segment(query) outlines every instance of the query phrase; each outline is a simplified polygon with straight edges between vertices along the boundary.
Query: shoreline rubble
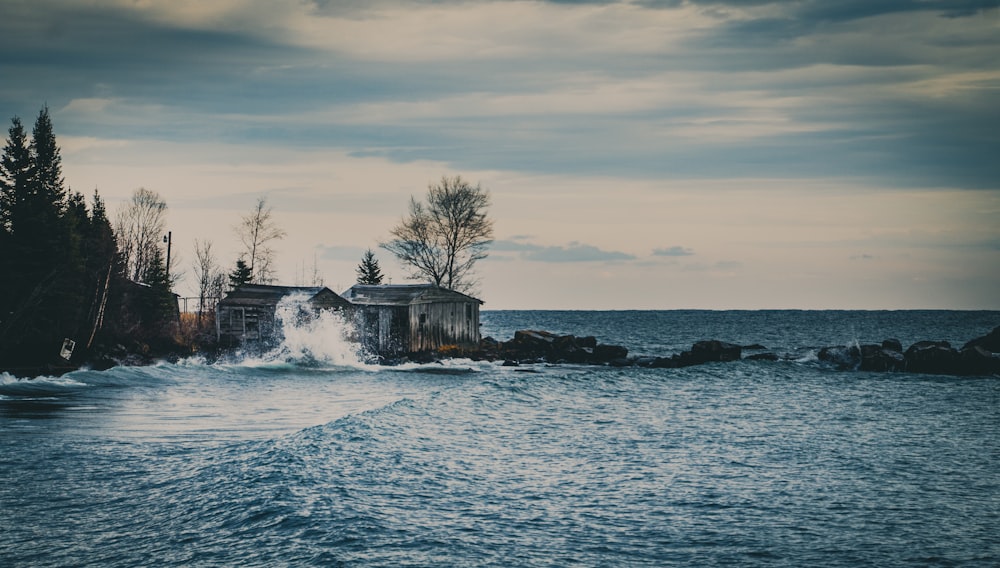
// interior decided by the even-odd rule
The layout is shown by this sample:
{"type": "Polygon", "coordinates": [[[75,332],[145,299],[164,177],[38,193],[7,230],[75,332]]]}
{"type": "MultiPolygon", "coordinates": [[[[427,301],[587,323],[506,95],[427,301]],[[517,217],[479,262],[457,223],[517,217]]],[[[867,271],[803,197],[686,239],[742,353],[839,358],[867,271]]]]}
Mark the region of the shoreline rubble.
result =
{"type": "MultiPolygon", "coordinates": [[[[742,361],[774,362],[799,358],[780,355],[759,344],[743,346],[714,339],[697,341],[687,350],[668,356],[630,355],[627,347],[600,343],[592,336],[560,335],[542,330],[519,330],[511,340],[501,342],[491,337],[482,338],[478,349],[472,351],[451,349],[434,352],[413,353],[402,359],[378,362],[389,366],[405,362],[433,363],[456,358],[467,358],[477,361],[501,362],[501,366],[512,367],[544,363],[549,364],[603,365],[612,367],[665,368],[680,368],[706,364],[742,361]]],[[[815,359],[840,371],[893,372],[955,376],[1000,376],[1000,325],[986,335],[970,340],[960,348],[955,348],[945,341],[918,341],[905,349],[898,339],[886,339],[880,344],[861,344],[821,347],[815,359]]],[[[80,368],[104,370],[117,366],[145,366],[164,360],[174,362],[193,353],[161,346],[154,350],[117,345],[101,350],[82,366],[49,366],[27,369],[7,369],[8,374],[28,378],[35,376],[58,376],[80,368]]],[[[224,356],[224,351],[208,349],[197,353],[211,360],[224,356]]]]}
{"type": "MultiPolygon", "coordinates": [[[[592,336],[559,335],[541,330],[522,330],[516,332],[511,340],[502,343],[488,336],[482,340],[478,351],[463,354],[474,360],[499,361],[505,366],[542,363],[607,365],[617,367],[679,368],[710,363],[720,363],[744,360],[777,362],[783,358],[759,344],[743,346],[713,339],[695,342],[690,349],[670,356],[629,356],[629,350],[622,346],[601,344],[592,336]],[[756,351],[745,357],[743,351],[756,351]]],[[[918,341],[905,350],[898,339],[886,339],[880,344],[862,344],[822,347],[817,354],[817,360],[844,371],[897,372],[959,376],[979,376],[1000,375],[1000,327],[996,327],[987,335],[974,339],[957,349],[945,341],[918,341]]]]}

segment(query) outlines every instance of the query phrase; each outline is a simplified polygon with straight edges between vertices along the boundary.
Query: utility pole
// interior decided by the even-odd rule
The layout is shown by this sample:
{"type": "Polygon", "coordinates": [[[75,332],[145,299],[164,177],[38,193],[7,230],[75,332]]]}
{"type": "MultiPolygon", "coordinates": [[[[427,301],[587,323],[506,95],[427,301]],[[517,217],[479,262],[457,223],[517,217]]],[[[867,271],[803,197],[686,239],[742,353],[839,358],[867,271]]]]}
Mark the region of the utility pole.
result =
{"type": "Polygon", "coordinates": [[[167,244],[166,265],[166,273],[167,281],[169,284],[169,276],[171,255],[172,233],[171,231],[168,231],[167,235],[163,237],[163,241],[167,244]]]}

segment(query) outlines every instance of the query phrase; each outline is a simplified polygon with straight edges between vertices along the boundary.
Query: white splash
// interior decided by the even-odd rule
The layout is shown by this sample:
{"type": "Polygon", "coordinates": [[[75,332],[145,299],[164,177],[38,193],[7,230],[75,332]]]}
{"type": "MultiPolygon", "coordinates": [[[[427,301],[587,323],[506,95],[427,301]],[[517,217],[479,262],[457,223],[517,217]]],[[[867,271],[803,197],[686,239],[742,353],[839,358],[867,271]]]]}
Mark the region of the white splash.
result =
{"type": "Polygon", "coordinates": [[[328,310],[315,311],[308,303],[308,295],[295,294],[283,298],[276,307],[275,318],[276,334],[280,341],[277,347],[262,357],[264,363],[283,362],[299,365],[318,366],[342,366],[358,368],[369,368],[363,361],[363,355],[360,343],[353,341],[354,328],[341,313],[328,310]]]}

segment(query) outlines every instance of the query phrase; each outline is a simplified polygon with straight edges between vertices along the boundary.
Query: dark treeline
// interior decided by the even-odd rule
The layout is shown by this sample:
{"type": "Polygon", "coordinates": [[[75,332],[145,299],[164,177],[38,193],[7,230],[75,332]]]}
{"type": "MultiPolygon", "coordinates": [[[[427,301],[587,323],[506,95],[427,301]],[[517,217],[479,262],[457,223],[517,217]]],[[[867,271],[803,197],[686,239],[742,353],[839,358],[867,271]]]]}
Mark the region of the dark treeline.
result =
{"type": "Polygon", "coordinates": [[[12,119],[0,164],[0,371],[30,374],[69,367],[85,362],[121,343],[144,342],[144,347],[170,341],[170,325],[175,321],[177,308],[162,257],[154,259],[140,284],[127,279],[105,206],[96,188],[89,206],[83,194],[68,189],[62,176],[61,158],[47,107],[40,111],[29,138],[19,118],[12,119]]]}

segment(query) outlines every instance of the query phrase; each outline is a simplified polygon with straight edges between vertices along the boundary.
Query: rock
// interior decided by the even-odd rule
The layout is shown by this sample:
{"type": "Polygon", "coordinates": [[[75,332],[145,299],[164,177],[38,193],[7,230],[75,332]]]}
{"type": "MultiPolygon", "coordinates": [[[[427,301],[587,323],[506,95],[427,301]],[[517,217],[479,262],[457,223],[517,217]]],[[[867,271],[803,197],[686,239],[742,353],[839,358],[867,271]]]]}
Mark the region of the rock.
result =
{"type": "Polygon", "coordinates": [[[974,339],[970,341],[963,346],[962,351],[968,348],[975,347],[979,347],[991,353],[1000,353],[1000,327],[995,327],[990,333],[985,336],[974,339]]]}
{"type": "Polygon", "coordinates": [[[907,371],[915,373],[942,374],[955,374],[959,367],[959,353],[951,347],[949,343],[944,341],[920,341],[909,347],[904,354],[907,371]]]}
{"type": "Polygon", "coordinates": [[[959,363],[958,374],[967,375],[988,375],[1000,373],[1000,359],[992,353],[986,349],[977,345],[965,347],[959,352],[959,363]]]}
{"type": "Polygon", "coordinates": [[[859,348],[855,346],[833,346],[821,348],[816,357],[821,361],[834,364],[840,370],[856,369],[860,365],[861,359],[861,353],[859,348]]]}
{"type": "Polygon", "coordinates": [[[676,357],[655,357],[648,367],[653,368],[675,368],[679,366],[676,357]]]}
{"type": "MultiPolygon", "coordinates": [[[[592,347],[584,347],[579,339],[571,335],[557,337],[553,342],[551,348],[551,358],[555,361],[562,361],[574,363],[581,363],[586,362],[593,357],[594,351],[592,347]]],[[[596,345],[596,339],[593,344],[596,345]]]]}
{"type": "Polygon", "coordinates": [[[678,366],[687,366],[715,362],[722,362],[737,361],[741,359],[742,351],[741,346],[716,340],[702,340],[693,344],[691,350],[683,352],[677,357],[678,366]]]}
{"type": "Polygon", "coordinates": [[[692,347],[691,353],[700,359],[703,359],[709,362],[720,362],[737,361],[741,359],[742,349],[739,345],[722,342],[717,340],[697,341],[692,347]]]}
{"type": "Polygon", "coordinates": [[[895,345],[890,339],[879,345],[868,344],[860,346],[860,360],[859,369],[865,371],[887,372],[890,371],[900,371],[904,369],[906,365],[905,358],[900,349],[896,350],[891,348],[895,345]]]}
{"type": "Polygon", "coordinates": [[[633,364],[639,367],[652,367],[657,358],[649,356],[641,356],[635,358],[633,364]]]}
{"type": "MultiPolygon", "coordinates": [[[[613,361],[627,359],[628,349],[622,346],[600,345],[593,336],[579,337],[571,335],[557,335],[546,331],[530,330],[516,331],[513,340],[497,345],[495,358],[502,358],[510,360],[524,362],[532,360],[546,361],[552,363],[609,364],[613,361]]],[[[484,343],[483,350],[488,350],[484,343]]]]}
{"type": "Polygon", "coordinates": [[[890,351],[898,352],[902,354],[903,350],[902,344],[899,340],[894,338],[890,338],[883,341],[881,345],[882,349],[890,351]]]}
{"type": "Polygon", "coordinates": [[[520,360],[545,357],[549,356],[552,350],[552,346],[557,336],[548,332],[531,330],[521,330],[515,332],[513,339],[500,345],[500,355],[508,359],[520,360]]]}
{"type": "Polygon", "coordinates": [[[612,345],[599,345],[594,348],[593,357],[593,361],[600,363],[610,363],[616,360],[628,358],[628,349],[624,347],[612,345]]]}
{"type": "Polygon", "coordinates": [[[754,343],[756,344],[753,344],[742,346],[742,349],[745,351],[752,350],[756,350],[760,351],[767,350],[767,347],[760,344],[754,343]]]}

